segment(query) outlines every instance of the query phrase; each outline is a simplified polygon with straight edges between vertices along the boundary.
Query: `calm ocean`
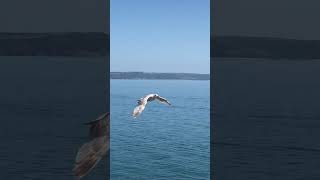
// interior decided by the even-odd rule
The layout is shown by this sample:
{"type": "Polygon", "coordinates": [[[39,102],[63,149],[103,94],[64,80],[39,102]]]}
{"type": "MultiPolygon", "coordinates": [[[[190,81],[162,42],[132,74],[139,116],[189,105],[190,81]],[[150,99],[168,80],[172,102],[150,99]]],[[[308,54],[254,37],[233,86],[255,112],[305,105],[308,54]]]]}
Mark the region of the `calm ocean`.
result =
{"type": "MultiPolygon", "coordinates": [[[[107,109],[106,83],[106,78],[105,59],[99,58],[27,57],[0,57],[0,80],[1,84],[0,103],[1,124],[0,129],[0,180],[72,180],[72,170],[74,161],[77,151],[81,144],[88,140],[88,129],[83,123],[94,119],[107,109]]],[[[105,179],[107,168],[107,162],[105,161],[98,165],[88,177],[83,179],[105,179]]]]}
{"type": "MultiPolygon", "coordinates": [[[[213,128],[214,150],[213,173],[216,179],[280,179],[284,180],[299,179],[318,179],[319,173],[320,146],[319,139],[320,115],[319,106],[320,92],[319,78],[320,61],[299,61],[241,60],[220,61],[216,60],[214,65],[214,109],[213,128]]],[[[1,122],[0,131],[0,179],[19,180],[23,179],[68,180],[72,179],[71,171],[76,153],[81,144],[87,140],[88,129],[82,123],[95,118],[106,109],[105,64],[103,59],[85,58],[11,57],[1,57],[0,68],[0,80],[1,84],[0,103],[1,122]]],[[[111,80],[111,179],[209,179],[209,81],[141,80],[111,80]],[[140,117],[136,119],[131,118],[132,111],[140,97],[151,92],[156,92],[172,101],[172,107],[154,102],[150,103],[140,117]]],[[[86,179],[105,179],[107,168],[107,161],[102,161],[86,179]]]]}
{"type": "Polygon", "coordinates": [[[165,80],[111,80],[111,154],[111,179],[131,179],[135,180],[168,179],[182,180],[191,179],[209,179],[210,171],[210,128],[209,124],[210,96],[210,81],[165,80]],[[139,99],[149,93],[156,93],[166,98],[172,103],[172,107],[155,102],[150,102],[143,113],[137,119],[133,119],[131,114],[139,99]]]}
{"type": "Polygon", "coordinates": [[[241,180],[296,180],[300,179],[315,180],[319,179],[320,175],[319,167],[320,163],[320,113],[319,109],[320,93],[320,60],[277,60],[255,59],[220,59],[216,58],[213,65],[214,79],[213,85],[214,109],[212,136],[214,140],[213,159],[214,170],[213,174],[215,179],[224,180],[234,179],[241,180]]]}

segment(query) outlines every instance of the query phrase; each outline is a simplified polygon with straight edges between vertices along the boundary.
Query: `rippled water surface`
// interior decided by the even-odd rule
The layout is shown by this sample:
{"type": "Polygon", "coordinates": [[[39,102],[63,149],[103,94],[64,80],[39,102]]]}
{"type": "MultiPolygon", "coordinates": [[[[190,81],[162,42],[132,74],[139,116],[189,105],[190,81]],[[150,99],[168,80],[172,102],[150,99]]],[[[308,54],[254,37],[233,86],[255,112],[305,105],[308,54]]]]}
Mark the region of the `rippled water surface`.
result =
{"type": "Polygon", "coordinates": [[[161,179],[209,179],[210,147],[209,111],[210,107],[209,94],[209,81],[158,80],[111,80],[111,179],[134,179],[138,180],[161,179]],[[137,119],[133,119],[131,114],[137,102],[137,100],[148,93],[157,93],[166,98],[172,103],[172,107],[154,102],[150,102],[143,113],[137,119]]]}
{"type": "Polygon", "coordinates": [[[279,179],[284,180],[303,179],[314,180],[319,179],[320,175],[319,167],[320,163],[320,113],[319,109],[320,93],[320,60],[299,60],[291,61],[287,60],[239,59],[216,59],[213,68],[214,84],[213,88],[214,104],[214,110],[212,136],[214,140],[213,161],[214,170],[213,174],[216,179],[225,180],[233,179],[244,180],[262,180],[279,179]]]}
{"type": "MultiPolygon", "coordinates": [[[[106,78],[105,62],[103,58],[59,58],[37,57],[1,57],[0,66],[0,80],[1,84],[0,103],[1,124],[0,129],[0,180],[55,180],[59,179],[64,180],[69,180],[73,179],[72,174],[73,163],[78,149],[87,140],[88,128],[82,124],[95,118],[106,109],[106,96],[105,92],[106,78]]],[[[103,161],[86,179],[105,179],[107,170],[107,162],[103,161]]]]}

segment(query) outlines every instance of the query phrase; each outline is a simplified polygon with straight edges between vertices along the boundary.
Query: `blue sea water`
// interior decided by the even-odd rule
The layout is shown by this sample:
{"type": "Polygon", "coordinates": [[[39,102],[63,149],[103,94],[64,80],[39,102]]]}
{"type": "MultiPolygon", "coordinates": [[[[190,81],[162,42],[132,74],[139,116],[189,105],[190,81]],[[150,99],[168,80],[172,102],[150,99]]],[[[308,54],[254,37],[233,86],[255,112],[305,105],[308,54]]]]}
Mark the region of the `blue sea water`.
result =
{"type": "MultiPolygon", "coordinates": [[[[275,179],[287,180],[298,179],[318,180],[320,175],[319,167],[320,151],[320,118],[319,107],[320,91],[319,76],[320,62],[304,60],[299,61],[243,60],[237,59],[233,61],[214,61],[214,80],[213,84],[214,110],[211,133],[214,141],[213,160],[213,174],[216,179],[264,180],[275,179]]],[[[107,109],[105,59],[85,58],[11,57],[1,57],[0,66],[0,80],[1,84],[0,103],[1,124],[0,129],[0,179],[17,180],[57,180],[73,180],[72,171],[75,156],[79,147],[87,140],[88,129],[82,123],[95,118],[107,109]]],[[[180,81],[111,80],[111,179],[209,179],[209,81],[180,81]],[[152,102],[138,119],[132,119],[131,114],[137,99],[150,92],[156,92],[170,100],[174,107],[170,107],[152,102]]],[[[104,159],[84,180],[95,179],[105,179],[108,171],[108,161],[104,159]]]]}
{"type": "Polygon", "coordinates": [[[110,92],[111,104],[111,149],[110,154],[111,162],[111,179],[131,179],[135,180],[164,179],[174,179],[178,180],[195,179],[209,179],[210,173],[210,119],[209,115],[210,107],[210,81],[165,80],[111,80],[111,88],[110,92]],[[173,105],[169,106],[155,102],[150,102],[143,113],[137,119],[133,119],[131,114],[139,99],[149,93],[156,93],[168,99],[173,105]]]}

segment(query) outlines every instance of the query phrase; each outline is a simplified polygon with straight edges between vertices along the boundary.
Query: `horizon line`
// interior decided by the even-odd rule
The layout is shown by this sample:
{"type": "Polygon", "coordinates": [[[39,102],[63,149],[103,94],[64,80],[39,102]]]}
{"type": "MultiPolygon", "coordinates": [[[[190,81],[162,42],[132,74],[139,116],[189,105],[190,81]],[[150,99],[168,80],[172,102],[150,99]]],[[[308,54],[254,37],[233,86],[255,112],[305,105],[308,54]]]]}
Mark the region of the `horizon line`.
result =
{"type": "Polygon", "coordinates": [[[204,73],[188,72],[154,72],[138,71],[110,71],[110,73],[151,73],[166,74],[197,74],[206,75],[210,75],[210,73],[204,73]]]}

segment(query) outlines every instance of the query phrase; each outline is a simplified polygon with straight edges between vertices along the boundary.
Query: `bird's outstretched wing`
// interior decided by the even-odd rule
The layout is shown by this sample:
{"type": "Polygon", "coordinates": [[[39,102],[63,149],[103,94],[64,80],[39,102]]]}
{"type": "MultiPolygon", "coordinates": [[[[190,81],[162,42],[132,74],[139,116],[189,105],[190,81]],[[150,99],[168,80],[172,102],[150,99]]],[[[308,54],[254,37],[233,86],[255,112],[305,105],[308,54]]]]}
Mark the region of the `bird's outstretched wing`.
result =
{"type": "Polygon", "coordinates": [[[88,142],[83,144],[78,151],[74,168],[73,169],[74,175],[78,177],[78,178],[82,178],[84,176],[93,169],[96,165],[106,154],[109,150],[110,136],[110,113],[108,112],[98,117],[96,120],[85,123],[86,125],[90,125],[90,133],[91,141],[88,142]]]}
{"type": "Polygon", "coordinates": [[[107,136],[101,136],[103,137],[96,138],[89,142],[82,145],[77,154],[76,159],[75,165],[73,169],[74,175],[78,177],[79,178],[81,178],[88,174],[98,163],[105,155],[109,149],[109,139],[105,137],[107,136]]]}
{"type": "Polygon", "coordinates": [[[139,116],[145,108],[145,104],[141,104],[137,106],[136,106],[132,114],[133,117],[135,118],[139,116]]]}
{"type": "Polygon", "coordinates": [[[162,97],[158,96],[155,98],[161,103],[168,104],[166,105],[171,105],[171,103],[166,99],[162,97]]]}
{"type": "Polygon", "coordinates": [[[98,117],[96,120],[85,123],[86,125],[90,125],[90,136],[91,138],[95,138],[108,135],[107,136],[109,137],[110,127],[110,114],[111,113],[107,112],[98,117]]]}
{"type": "Polygon", "coordinates": [[[152,101],[156,99],[157,100],[161,103],[168,104],[166,105],[171,105],[171,103],[167,100],[165,98],[161,97],[157,94],[151,94],[144,96],[144,97],[139,100],[138,99],[138,104],[135,108],[132,114],[133,117],[135,118],[139,116],[145,108],[145,107],[149,101],[152,101]]]}
{"type": "Polygon", "coordinates": [[[149,94],[143,97],[139,100],[138,99],[138,103],[133,112],[132,115],[134,118],[138,117],[142,112],[145,108],[145,107],[147,104],[151,96],[152,97],[155,95],[153,94],[149,94]]]}
{"type": "Polygon", "coordinates": [[[141,99],[142,103],[147,104],[147,102],[152,101],[154,100],[155,94],[149,94],[147,95],[142,98],[141,99]]]}

